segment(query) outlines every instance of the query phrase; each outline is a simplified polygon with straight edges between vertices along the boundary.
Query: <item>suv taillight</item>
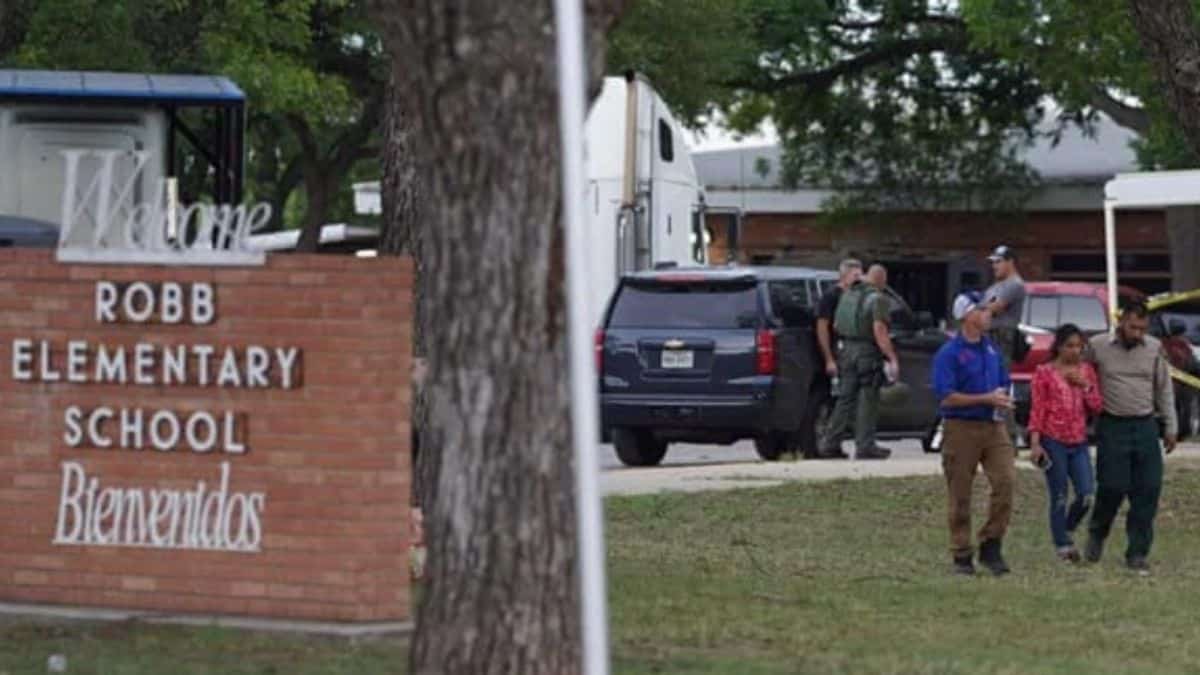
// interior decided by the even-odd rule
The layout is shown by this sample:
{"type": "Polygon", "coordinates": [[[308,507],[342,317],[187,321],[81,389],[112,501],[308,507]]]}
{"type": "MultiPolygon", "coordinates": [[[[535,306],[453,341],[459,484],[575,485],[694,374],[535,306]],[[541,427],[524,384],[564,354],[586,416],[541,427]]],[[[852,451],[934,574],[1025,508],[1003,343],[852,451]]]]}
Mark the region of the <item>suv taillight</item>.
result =
{"type": "Polygon", "coordinates": [[[596,329],[594,336],[594,341],[595,363],[597,374],[603,374],[605,335],[604,329],[596,329]]]}
{"type": "Polygon", "coordinates": [[[764,329],[757,332],[756,337],[756,372],[760,375],[775,375],[777,365],[776,336],[773,331],[764,329]]]}

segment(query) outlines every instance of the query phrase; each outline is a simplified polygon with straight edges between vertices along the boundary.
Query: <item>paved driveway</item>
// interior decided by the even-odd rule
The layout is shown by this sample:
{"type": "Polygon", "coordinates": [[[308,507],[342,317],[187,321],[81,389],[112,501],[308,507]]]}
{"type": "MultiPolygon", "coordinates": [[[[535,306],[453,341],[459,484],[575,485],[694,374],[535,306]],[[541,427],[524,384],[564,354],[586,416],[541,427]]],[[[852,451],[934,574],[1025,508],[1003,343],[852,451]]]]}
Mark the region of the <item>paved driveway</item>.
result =
{"type": "MultiPolygon", "coordinates": [[[[650,468],[631,468],[621,465],[611,446],[601,446],[602,460],[601,490],[603,494],[645,494],[668,491],[698,491],[774,485],[792,481],[812,481],[940,474],[940,455],[924,453],[916,440],[886,443],[894,452],[890,459],[879,461],[832,460],[809,460],[769,463],[759,460],[751,443],[740,443],[733,446],[672,445],[662,466],[650,468]]],[[[1200,445],[1185,444],[1171,456],[1172,460],[1188,458],[1200,459],[1200,445]]],[[[1033,469],[1023,456],[1018,461],[1018,467],[1033,469]]]]}

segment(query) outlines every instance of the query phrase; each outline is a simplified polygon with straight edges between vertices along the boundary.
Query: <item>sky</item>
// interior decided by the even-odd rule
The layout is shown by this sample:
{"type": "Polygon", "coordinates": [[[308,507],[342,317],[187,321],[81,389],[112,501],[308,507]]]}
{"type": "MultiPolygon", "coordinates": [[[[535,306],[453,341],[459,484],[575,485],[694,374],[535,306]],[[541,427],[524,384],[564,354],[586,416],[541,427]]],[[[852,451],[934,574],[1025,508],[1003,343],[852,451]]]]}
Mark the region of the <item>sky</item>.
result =
{"type": "Polygon", "coordinates": [[[764,123],[757,133],[739,138],[724,130],[714,123],[709,124],[705,129],[700,132],[686,131],[689,148],[692,152],[723,149],[742,146],[758,146],[776,143],[778,139],[777,130],[769,121],[764,123]]]}

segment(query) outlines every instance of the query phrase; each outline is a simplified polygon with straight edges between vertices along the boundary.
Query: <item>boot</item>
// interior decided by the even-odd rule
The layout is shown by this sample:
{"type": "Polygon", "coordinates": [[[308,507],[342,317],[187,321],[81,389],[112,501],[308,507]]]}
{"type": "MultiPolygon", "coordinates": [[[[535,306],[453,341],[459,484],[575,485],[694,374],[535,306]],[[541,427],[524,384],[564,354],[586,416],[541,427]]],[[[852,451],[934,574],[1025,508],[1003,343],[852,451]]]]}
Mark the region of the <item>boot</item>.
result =
{"type": "Polygon", "coordinates": [[[876,445],[870,448],[856,450],[855,459],[864,460],[881,460],[889,458],[891,454],[890,449],[876,445]]]}
{"type": "Polygon", "coordinates": [[[969,554],[954,557],[953,572],[955,575],[974,576],[976,572],[973,562],[973,557],[969,554]]]}
{"type": "Polygon", "coordinates": [[[1097,537],[1089,533],[1084,555],[1086,560],[1090,563],[1099,563],[1102,557],[1104,544],[1104,540],[1097,537]]]}
{"type": "Polygon", "coordinates": [[[1000,539],[990,539],[980,543],[979,552],[979,563],[997,576],[1001,576],[1007,574],[1011,571],[1004,560],[1001,551],[1002,545],[1000,539]]]}
{"type": "Polygon", "coordinates": [[[1128,559],[1126,563],[1127,568],[1140,576],[1150,576],[1150,568],[1146,558],[1134,556],[1128,559]]]}
{"type": "Polygon", "coordinates": [[[816,457],[818,459],[848,459],[849,456],[842,450],[840,446],[836,446],[818,450],[816,457]]]}

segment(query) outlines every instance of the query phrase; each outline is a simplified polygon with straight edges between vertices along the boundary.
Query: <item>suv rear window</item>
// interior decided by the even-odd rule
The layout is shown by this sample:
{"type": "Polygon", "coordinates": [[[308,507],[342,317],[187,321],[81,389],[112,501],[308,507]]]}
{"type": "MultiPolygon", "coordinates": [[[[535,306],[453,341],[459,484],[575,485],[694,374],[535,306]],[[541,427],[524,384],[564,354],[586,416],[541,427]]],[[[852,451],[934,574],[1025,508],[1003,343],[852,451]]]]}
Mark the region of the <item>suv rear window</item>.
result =
{"type": "Polygon", "coordinates": [[[1108,328],[1108,323],[1105,316],[1103,304],[1096,297],[1076,296],[1061,296],[1059,324],[1074,323],[1082,330],[1086,332],[1105,332],[1108,328]]]}
{"type": "Polygon", "coordinates": [[[624,284],[616,301],[608,325],[613,328],[755,328],[758,324],[758,298],[755,284],[700,283],[624,284]]]}
{"type": "Polygon", "coordinates": [[[1109,328],[1104,312],[1104,306],[1098,298],[1092,296],[1072,295],[1034,295],[1029,297],[1026,303],[1026,311],[1025,324],[1052,331],[1059,326],[1068,323],[1073,323],[1086,333],[1104,332],[1109,328]]]}

